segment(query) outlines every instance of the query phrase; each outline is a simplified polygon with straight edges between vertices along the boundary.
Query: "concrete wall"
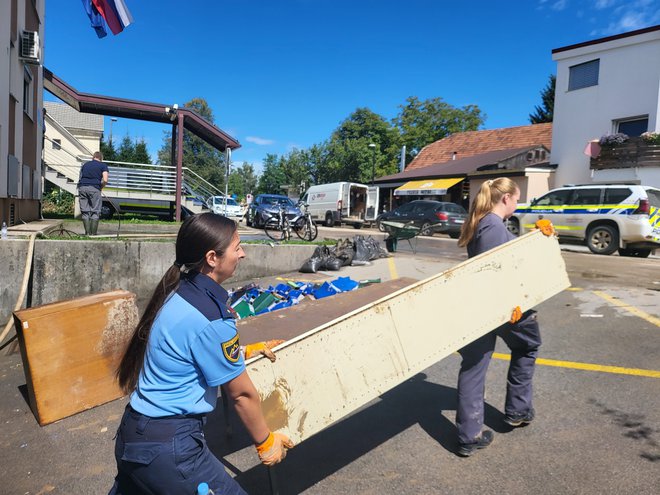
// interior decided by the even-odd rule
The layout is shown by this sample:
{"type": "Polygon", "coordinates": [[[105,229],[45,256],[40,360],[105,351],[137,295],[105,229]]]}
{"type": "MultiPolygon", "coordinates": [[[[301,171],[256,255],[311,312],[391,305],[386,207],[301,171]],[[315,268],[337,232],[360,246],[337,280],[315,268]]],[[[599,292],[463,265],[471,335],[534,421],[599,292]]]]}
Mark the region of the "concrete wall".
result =
{"type": "MultiPolygon", "coordinates": [[[[34,306],[114,289],[125,289],[137,294],[139,309],[144,308],[156,284],[175,259],[174,242],[134,241],[109,242],[103,241],[69,241],[37,240],[35,244],[31,298],[34,306]]],[[[245,244],[246,257],[239,265],[234,277],[223,284],[228,289],[242,285],[257,278],[295,271],[312,255],[315,245],[274,246],[245,244]]],[[[5,240],[0,242],[0,259],[4,260],[0,265],[0,321],[3,326],[8,319],[19,295],[28,247],[28,240],[5,240]]]]}
{"type": "Polygon", "coordinates": [[[593,180],[637,180],[646,185],[660,186],[660,167],[649,167],[634,169],[620,169],[615,172],[601,173],[592,179],[589,158],[583,152],[588,142],[615,131],[617,121],[628,118],[648,116],[649,130],[660,131],[659,104],[660,64],[660,30],[648,33],[577,48],[553,54],[553,58],[557,63],[557,72],[552,143],[552,162],[558,164],[556,184],[561,185],[569,183],[589,183],[593,180]],[[568,87],[570,67],[596,59],[600,60],[598,85],[569,91],[568,87]]]}

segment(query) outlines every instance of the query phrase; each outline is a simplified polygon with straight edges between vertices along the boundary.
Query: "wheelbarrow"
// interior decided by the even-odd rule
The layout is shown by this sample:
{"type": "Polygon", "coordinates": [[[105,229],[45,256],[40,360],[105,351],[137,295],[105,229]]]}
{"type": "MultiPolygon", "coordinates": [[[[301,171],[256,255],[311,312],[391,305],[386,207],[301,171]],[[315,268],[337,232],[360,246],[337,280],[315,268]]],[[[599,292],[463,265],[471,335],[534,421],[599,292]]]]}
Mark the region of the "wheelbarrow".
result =
{"type": "Polygon", "coordinates": [[[411,221],[406,223],[390,221],[381,221],[381,225],[383,225],[388,236],[385,240],[386,248],[388,252],[396,252],[397,246],[399,240],[407,240],[414,254],[416,254],[417,237],[420,234],[421,228],[417,226],[411,221]]]}

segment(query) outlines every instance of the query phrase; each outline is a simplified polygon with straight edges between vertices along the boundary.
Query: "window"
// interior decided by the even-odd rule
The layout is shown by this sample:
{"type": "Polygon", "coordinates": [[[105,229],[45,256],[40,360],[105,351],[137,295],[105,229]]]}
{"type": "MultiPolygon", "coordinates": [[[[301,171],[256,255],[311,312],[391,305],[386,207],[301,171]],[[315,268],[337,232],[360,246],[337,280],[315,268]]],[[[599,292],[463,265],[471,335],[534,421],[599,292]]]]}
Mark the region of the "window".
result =
{"type": "Polygon", "coordinates": [[[598,85],[599,75],[599,58],[585,63],[573,66],[569,68],[569,81],[568,90],[570,91],[588,87],[598,85]]]}
{"type": "Polygon", "coordinates": [[[60,150],[61,148],[61,139],[53,139],[52,142],[52,149],[56,150],[60,150]]]}
{"type": "Polygon", "coordinates": [[[605,188],[604,204],[616,204],[621,203],[629,197],[633,192],[628,188],[605,188]]]}
{"type": "Polygon", "coordinates": [[[641,118],[626,120],[621,120],[616,123],[617,132],[626,134],[627,135],[633,137],[633,136],[637,137],[648,130],[648,117],[641,118]]]}
{"type": "Polygon", "coordinates": [[[568,199],[572,191],[570,190],[559,190],[547,194],[532,203],[533,206],[547,206],[564,205],[568,203],[568,199]]]}
{"type": "Polygon", "coordinates": [[[600,204],[601,192],[601,188],[595,188],[591,189],[575,189],[571,202],[571,204],[576,205],[596,205],[600,204]]]}
{"type": "Polygon", "coordinates": [[[32,106],[32,93],[33,95],[32,87],[32,83],[33,77],[31,72],[26,66],[24,69],[24,75],[23,98],[23,111],[31,118],[32,106]]]}

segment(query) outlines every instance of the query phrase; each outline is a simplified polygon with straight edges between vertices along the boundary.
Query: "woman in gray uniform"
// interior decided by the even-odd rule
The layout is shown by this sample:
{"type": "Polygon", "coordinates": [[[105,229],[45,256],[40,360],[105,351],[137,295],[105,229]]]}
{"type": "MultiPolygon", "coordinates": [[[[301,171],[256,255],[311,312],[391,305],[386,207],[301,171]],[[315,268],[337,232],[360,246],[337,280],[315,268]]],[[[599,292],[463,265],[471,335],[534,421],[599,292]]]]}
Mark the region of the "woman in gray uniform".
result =
{"type": "MultiPolygon", "coordinates": [[[[532,422],[535,413],[532,404],[532,381],[537,353],[541,343],[540,333],[535,311],[530,310],[521,315],[517,307],[510,322],[503,325],[464,347],[459,352],[462,358],[457,387],[458,397],[456,420],[458,432],[458,455],[468,457],[478,450],[486,447],[493,441],[493,431],[482,430],[484,415],[484,394],[486,374],[498,335],[504,340],[511,350],[511,359],[508,371],[504,421],[512,427],[522,426],[532,422]]],[[[516,209],[520,194],[518,186],[508,178],[500,178],[484,182],[471,206],[468,219],[464,225],[457,245],[466,247],[470,258],[478,255],[515,238],[508,230],[505,223],[516,209]]]]}

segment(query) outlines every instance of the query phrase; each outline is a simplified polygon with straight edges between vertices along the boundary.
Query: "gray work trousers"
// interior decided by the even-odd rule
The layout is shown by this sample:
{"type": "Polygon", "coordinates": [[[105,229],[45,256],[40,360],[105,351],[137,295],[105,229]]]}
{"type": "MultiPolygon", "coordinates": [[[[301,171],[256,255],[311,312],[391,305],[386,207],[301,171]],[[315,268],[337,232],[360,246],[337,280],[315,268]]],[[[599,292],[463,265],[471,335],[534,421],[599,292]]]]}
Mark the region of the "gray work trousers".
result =
{"type": "Polygon", "coordinates": [[[532,410],[532,381],[536,359],[541,342],[540,332],[535,311],[527,311],[516,325],[507,323],[469,344],[459,351],[462,361],[458,379],[458,399],[456,417],[459,443],[466,444],[474,442],[479,436],[482,430],[484,418],[484,396],[486,375],[498,334],[502,338],[511,350],[511,359],[508,371],[505,407],[505,414],[524,414],[532,410]]]}
{"type": "Polygon", "coordinates": [[[93,186],[80,186],[78,189],[79,197],[79,201],[82,219],[99,220],[102,204],[102,200],[101,191],[93,186]]]}

